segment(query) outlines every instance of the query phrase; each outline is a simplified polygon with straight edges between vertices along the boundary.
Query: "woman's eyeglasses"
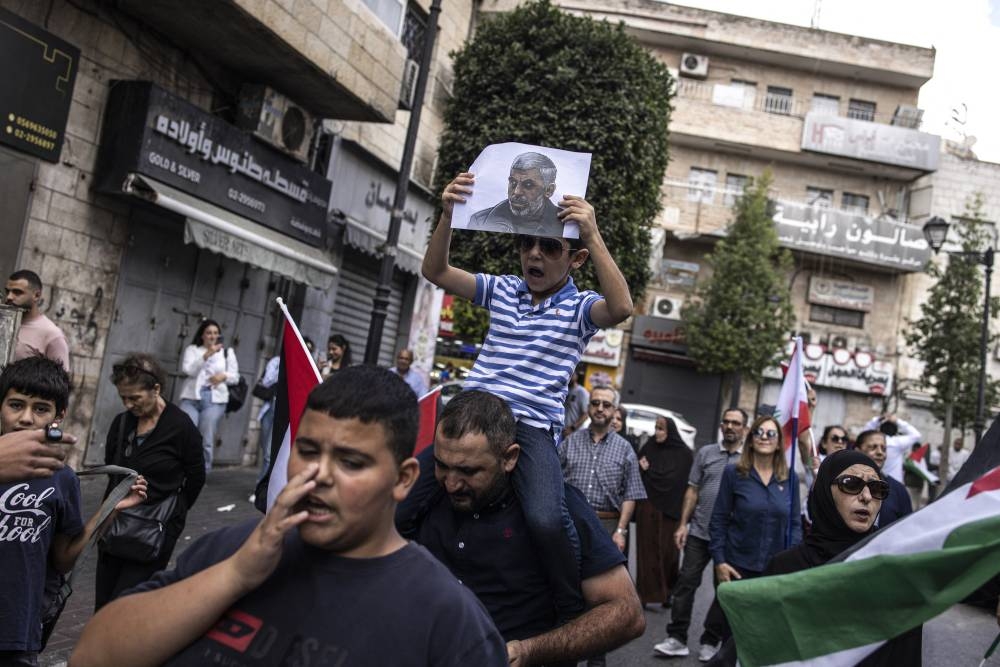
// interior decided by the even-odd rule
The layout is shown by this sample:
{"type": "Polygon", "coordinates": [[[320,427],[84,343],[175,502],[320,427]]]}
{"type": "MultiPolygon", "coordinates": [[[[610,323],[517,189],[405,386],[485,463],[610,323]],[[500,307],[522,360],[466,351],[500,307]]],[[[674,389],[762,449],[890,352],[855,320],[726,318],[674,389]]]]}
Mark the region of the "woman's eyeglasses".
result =
{"type": "Polygon", "coordinates": [[[847,435],[840,435],[834,434],[829,436],[829,440],[834,443],[847,443],[847,435]]]}
{"type": "Polygon", "coordinates": [[[778,431],[773,429],[755,428],[752,434],[756,438],[764,440],[769,440],[776,439],[778,435],[778,431]]]}
{"type": "Polygon", "coordinates": [[[876,499],[883,500],[889,495],[889,483],[880,479],[866,480],[860,477],[852,475],[844,475],[835,479],[834,481],[838,488],[843,492],[850,495],[858,495],[867,486],[872,497],[876,499]]]}
{"type": "Polygon", "coordinates": [[[537,243],[542,254],[549,259],[555,260],[561,257],[568,248],[564,246],[561,240],[552,238],[531,236],[527,235],[518,235],[517,240],[518,247],[521,252],[528,252],[532,250],[537,243]]]}

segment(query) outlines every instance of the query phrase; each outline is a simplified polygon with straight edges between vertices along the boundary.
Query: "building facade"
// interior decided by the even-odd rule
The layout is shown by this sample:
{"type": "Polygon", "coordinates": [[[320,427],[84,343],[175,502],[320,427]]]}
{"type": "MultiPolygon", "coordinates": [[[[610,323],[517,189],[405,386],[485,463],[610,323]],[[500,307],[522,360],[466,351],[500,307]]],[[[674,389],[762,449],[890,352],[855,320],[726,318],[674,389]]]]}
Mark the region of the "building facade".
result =
{"type": "MultiPolygon", "coordinates": [[[[699,443],[714,440],[722,379],[699,373],[685,352],[679,310],[698,284],[712,274],[705,258],[732,219],[733,205],[748,182],[770,169],[777,231],[783,245],[792,251],[795,262],[788,283],[798,330],[806,340],[807,371],[819,395],[817,425],[842,424],[855,431],[872,416],[889,408],[901,367],[901,332],[909,309],[903,302],[910,276],[921,271],[930,254],[919,229],[906,218],[915,183],[938,168],[940,138],[920,131],[919,89],[933,74],[934,50],[644,0],[557,1],[565,11],[623,24],[675,75],[676,91],[670,129],[670,159],[663,185],[663,208],[655,227],[651,261],[655,277],[631,324],[622,390],[626,400],[678,410],[699,429],[699,443]]],[[[775,367],[761,386],[744,382],[740,404],[748,408],[776,402],[781,372],[775,367]]],[[[483,11],[503,11],[518,3],[504,0],[486,0],[483,11]]]]}
{"type": "MultiPolygon", "coordinates": [[[[348,335],[361,359],[372,305],[372,267],[381,255],[406,129],[430,0],[242,0],[102,3],[91,0],[0,0],[0,47],[22,59],[8,60],[3,115],[9,136],[0,145],[4,175],[0,229],[6,241],[0,255],[0,274],[26,267],[39,273],[45,285],[43,311],[65,331],[70,344],[74,390],[65,429],[81,436],[73,461],[102,462],[108,425],[122,406],[109,379],[111,366],[133,350],[154,354],[171,374],[166,396],[174,397],[179,355],[204,316],[220,321],[226,345],[235,348],[242,375],[252,386],[275,349],[281,323],[273,300],[281,296],[321,351],[333,330],[348,335]]],[[[451,1],[440,19],[393,282],[393,301],[378,359],[388,365],[398,344],[407,340],[417,275],[433,208],[430,177],[450,76],[449,53],[467,37],[473,3],[451,1]]],[[[255,451],[255,401],[223,420],[216,461],[239,464],[255,451]]]]}
{"type": "MultiPolygon", "coordinates": [[[[968,208],[978,196],[982,199],[981,217],[992,229],[994,248],[997,240],[997,225],[1000,220],[1000,164],[982,161],[977,158],[965,141],[944,141],[938,170],[918,180],[914,185],[910,205],[910,218],[914,224],[922,225],[932,217],[941,217],[955,226],[960,226],[969,213],[968,208]]],[[[943,442],[943,425],[929,412],[930,395],[918,384],[922,366],[918,360],[904,354],[900,361],[900,389],[896,396],[929,442],[939,444],[943,442]]],[[[905,320],[912,321],[919,319],[929,291],[934,284],[926,274],[912,274],[907,282],[902,301],[906,305],[905,320]]],[[[959,258],[950,258],[946,251],[958,251],[957,237],[952,231],[942,251],[933,260],[938,262],[965,261],[959,258]]],[[[995,379],[1000,372],[1000,351],[991,348],[987,354],[987,376],[995,379]]],[[[988,429],[998,411],[997,406],[986,405],[986,429],[988,429]]],[[[1000,287],[994,279],[991,290],[993,296],[1000,294],[1000,287]]],[[[971,433],[966,431],[966,447],[972,447],[971,433]]],[[[991,317],[991,331],[996,332],[995,318],[991,317]]],[[[951,437],[960,437],[956,431],[951,437]]]]}

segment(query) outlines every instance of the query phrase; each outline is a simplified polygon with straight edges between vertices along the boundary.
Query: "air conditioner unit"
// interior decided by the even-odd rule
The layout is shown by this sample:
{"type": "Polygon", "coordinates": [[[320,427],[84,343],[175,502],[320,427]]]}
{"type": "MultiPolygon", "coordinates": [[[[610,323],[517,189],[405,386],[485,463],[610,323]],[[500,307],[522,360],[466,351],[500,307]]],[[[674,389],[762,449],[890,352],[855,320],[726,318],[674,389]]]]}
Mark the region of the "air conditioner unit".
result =
{"type": "Polygon", "coordinates": [[[412,110],[415,96],[417,79],[419,72],[419,63],[415,60],[411,59],[407,59],[404,67],[399,100],[399,108],[407,110],[412,110]]]}
{"type": "Polygon", "coordinates": [[[909,105],[899,105],[896,109],[891,124],[897,126],[913,129],[918,129],[921,123],[923,110],[909,105]]]}
{"type": "Polygon", "coordinates": [[[688,53],[683,53],[680,64],[680,75],[685,77],[703,79],[707,78],[709,63],[709,58],[703,55],[688,53]]]}
{"type": "Polygon", "coordinates": [[[665,296],[655,296],[650,314],[654,316],[673,319],[680,319],[680,313],[682,305],[682,301],[676,298],[665,296]]]}
{"type": "Polygon", "coordinates": [[[840,348],[849,349],[849,339],[842,335],[832,335],[829,345],[829,348],[834,349],[842,349],[840,348]]]}
{"type": "Polygon", "coordinates": [[[309,150],[314,132],[314,123],[312,115],[282,94],[266,86],[260,85],[249,85],[243,87],[240,94],[238,124],[242,128],[250,131],[258,137],[302,162],[308,162],[309,150]]]}

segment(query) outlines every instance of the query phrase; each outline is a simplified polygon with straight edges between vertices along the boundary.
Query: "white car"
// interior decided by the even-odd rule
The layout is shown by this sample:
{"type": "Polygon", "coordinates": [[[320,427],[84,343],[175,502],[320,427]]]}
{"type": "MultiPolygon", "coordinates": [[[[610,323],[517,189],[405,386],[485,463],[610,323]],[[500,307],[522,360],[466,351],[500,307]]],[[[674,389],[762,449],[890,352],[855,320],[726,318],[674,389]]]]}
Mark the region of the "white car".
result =
{"type": "MultiPolygon", "coordinates": [[[[673,420],[679,431],[681,438],[690,449],[695,450],[695,438],[698,430],[690,424],[678,413],[666,409],[648,405],[624,403],[620,406],[626,410],[626,433],[640,437],[644,435],[652,436],[654,432],[656,419],[661,416],[667,417],[673,420]]],[[[584,423],[581,428],[586,428],[589,424],[589,417],[584,423]]]]}
{"type": "Polygon", "coordinates": [[[690,449],[694,449],[697,429],[690,424],[678,413],[666,409],[653,406],[638,404],[624,403],[620,406],[626,410],[626,426],[628,433],[640,436],[644,434],[653,435],[655,428],[656,419],[661,416],[667,417],[673,420],[679,431],[681,438],[690,449]]]}

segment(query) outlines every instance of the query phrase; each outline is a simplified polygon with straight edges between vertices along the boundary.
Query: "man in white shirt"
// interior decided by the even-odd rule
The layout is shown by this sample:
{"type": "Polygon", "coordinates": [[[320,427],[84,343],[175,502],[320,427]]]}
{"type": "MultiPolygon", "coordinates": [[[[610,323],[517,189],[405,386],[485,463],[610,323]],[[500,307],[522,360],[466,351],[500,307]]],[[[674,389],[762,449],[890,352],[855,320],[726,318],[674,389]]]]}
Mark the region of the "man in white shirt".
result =
{"type": "Polygon", "coordinates": [[[953,451],[949,454],[948,469],[948,479],[949,481],[955,478],[959,471],[968,459],[971,452],[964,448],[964,441],[962,437],[957,437],[953,443],[953,451]]]}
{"type": "Polygon", "coordinates": [[[389,370],[400,376],[419,398],[428,392],[428,385],[421,372],[416,369],[412,368],[414,357],[412,350],[406,349],[401,349],[397,356],[397,365],[389,370]]]}
{"type": "Polygon", "coordinates": [[[862,431],[877,430],[885,434],[886,446],[886,460],[882,470],[899,482],[903,483],[903,462],[911,451],[912,445],[921,441],[922,437],[921,433],[907,422],[899,418],[894,414],[888,414],[881,417],[876,417],[871,420],[863,427],[862,431]]]}

